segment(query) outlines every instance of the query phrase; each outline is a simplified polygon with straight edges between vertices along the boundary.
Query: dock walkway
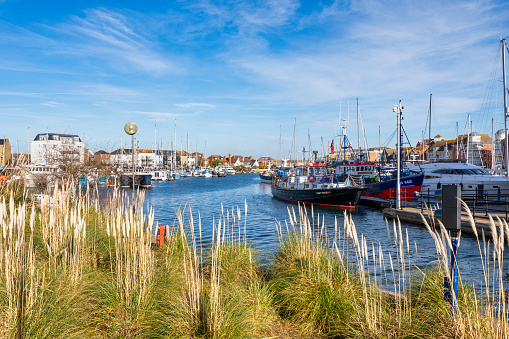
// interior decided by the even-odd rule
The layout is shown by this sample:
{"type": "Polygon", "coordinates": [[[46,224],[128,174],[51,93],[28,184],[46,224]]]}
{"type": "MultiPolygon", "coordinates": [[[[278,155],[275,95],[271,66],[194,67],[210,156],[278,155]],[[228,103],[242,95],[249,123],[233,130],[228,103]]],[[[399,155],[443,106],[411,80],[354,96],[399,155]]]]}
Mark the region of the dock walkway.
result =
{"type": "MultiPolygon", "coordinates": [[[[384,217],[390,220],[398,218],[401,221],[420,225],[424,226],[424,223],[421,217],[421,213],[431,227],[435,224],[431,219],[430,213],[424,209],[422,213],[420,208],[405,207],[400,210],[393,208],[384,208],[383,213],[384,217]]],[[[479,215],[474,216],[475,225],[480,238],[484,230],[485,235],[491,237],[490,224],[489,216],[479,215]]],[[[466,212],[462,211],[461,222],[461,230],[462,234],[475,235],[466,212]]],[[[490,213],[498,229],[499,225],[497,220],[497,216],[501,219],[505,218],[506,214],[501,212],[490,213]]]]}

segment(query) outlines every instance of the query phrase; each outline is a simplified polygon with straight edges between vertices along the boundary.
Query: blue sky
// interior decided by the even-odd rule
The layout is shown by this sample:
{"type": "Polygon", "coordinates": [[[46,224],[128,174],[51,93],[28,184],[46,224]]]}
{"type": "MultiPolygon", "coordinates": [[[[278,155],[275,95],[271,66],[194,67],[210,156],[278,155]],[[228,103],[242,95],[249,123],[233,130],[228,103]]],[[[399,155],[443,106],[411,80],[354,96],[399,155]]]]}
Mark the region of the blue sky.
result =
{"type": "MultiPolygon", "coordinates": [[[[45,132],[78,134],[92,150],[114,150],[129,139],[122,129],[126,122],[133,121],[139,126],[138,140],[140,148],[153,148],[154,128],[157,124],[157,140],[165,149],[173,139],[175,119],[177,126],[177,148],[185,147],[188,135],[191,149],[207,153],[279,157],[280,131],[283,157],[291,150],[295,118],[297,149],[308,148],[308,130],[312,149],[320,151],[339,132],[338,119],[349,117],[348,136],[357,146],[356,97],[359,105],[368,147],[379,146],[378,126],[384,144],[395,129],[397,119],[391,109],[402,99],[405,129],[413,145],[420,140],[426,124],[430,92],[433,96],[432,133],[452,139],[456,137],[456,123],[464,134],[468,113],[472,116],[473,126],[478,132],[491,134],[491,120],[496,119],[495,129],[503,128],[500,38],[509,35],[509,3],[502,1],[207,1],[64,1],[58,2],[0,0],[0,136],[9,138],[14,148],[26,153],[29,128],[32,141],[36,134],[45,132]]],[[[396,142],[393,138],[387,146],[393,147],[396,142]]]]}

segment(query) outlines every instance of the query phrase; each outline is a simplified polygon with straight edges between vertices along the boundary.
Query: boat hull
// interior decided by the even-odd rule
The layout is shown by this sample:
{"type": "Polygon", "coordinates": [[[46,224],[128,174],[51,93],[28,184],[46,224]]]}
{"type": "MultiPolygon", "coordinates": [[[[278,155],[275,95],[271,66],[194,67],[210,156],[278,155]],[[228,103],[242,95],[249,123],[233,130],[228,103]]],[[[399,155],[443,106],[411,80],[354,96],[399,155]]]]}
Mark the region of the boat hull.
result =
{"type": "Polygon", "coordinates": [[[355,209],[364,189],[363,187],[351,187],[316,189],[290,189],[271,186],[272,193],[275,198],[292,202],[301,202],[307,204],[311,204],[331,208],[355,209]]]}
{"type": "MultiPolygon", "coordinates": [[[[150,173],[136,173],[135,176],[135,187],[148,188],[152,187],[151,186],[152,177],[150,173]]],[[[132,174],[124,174],[120,176],[120,187],[122,188],[126,188],[133,187],[132,178],[132,174]]]]}
{"type": "Polygon", "coordinates": [[[260,181],[263,183],[269,183],[269,185],[272,181],[272,177],[273,179],[272,175],[269,175],[260,173],[260,181]]]}
{"type": "MultiPolygon", "coordinates": [[[[370,197],[384,199],[396,199],[397,179],[392,179],[384,181],[373,183],[366,183],[366,189],[362,195],[364,197],[370,197]]],[[[419,192],[421,189],[424,177],[424,173],[413,175],[405,176],[400,179],[401,183],[402,200],[409,201],[413,201],[415,196],[415,192],[419,192]]]]}

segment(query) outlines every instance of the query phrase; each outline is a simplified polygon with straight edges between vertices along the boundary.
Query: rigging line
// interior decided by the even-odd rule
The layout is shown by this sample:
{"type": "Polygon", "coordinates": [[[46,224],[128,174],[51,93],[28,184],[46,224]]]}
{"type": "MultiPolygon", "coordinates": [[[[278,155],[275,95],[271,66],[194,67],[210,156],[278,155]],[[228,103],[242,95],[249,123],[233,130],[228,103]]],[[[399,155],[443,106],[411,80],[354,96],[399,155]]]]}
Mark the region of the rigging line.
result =
{"type": "MultiPolygon", "coordinates": [[[[410,146],[411,154],[413,154],[418,156],[419,154],[412,146],[410,142],[407,134],[404,128],[404,126],[401,126],[402,131],[406,138],[408,145],[410,146]]],[[[418,165],[422,172],[422,170],[419,162],[417,162],[418,165]]]]}
{"type": "Polygon", "coordinates": [[[387,140],[382,144],[382,147],[388,147],[388,144],[393,141],[392,140],[397,132],[397,130],[394,130],[387,140]]]}
{"type": "Polygon", "coordinates": [[[491,120],[497,113],[490,114],[490,111],[497,110],[498,104],[498,93],[499,93],[497,89],[498,85],[498,75],[500,72],[501,67],[499,57],[500,59],[499,49],[498,47],[495,53],[494,53],[492,70],[488,79],[489,79],[485,92],[479,113],[480,114],[473,117],[479,128],[479,131],[486,131],[487,129],[491,130],[491,120]],[[495,100],[492,98],[495,94],[495,100]]]}
{"type": "MultiPolygon", "coordinates": [[[[426,121],[424,131],[424,138],[422,139],[426,139],[426,134],[427,136],[426,132],[428,127],[429,115],[428,113],[426,116],[426,121]]],[[[428,112],[429,114],[429,110],[428,108],[428,112]]],[[[428,139],[428,143],[430,142],[428,139]]],[[[423,144],[423,148],[424,150],[424,146],[423,144]]]]}

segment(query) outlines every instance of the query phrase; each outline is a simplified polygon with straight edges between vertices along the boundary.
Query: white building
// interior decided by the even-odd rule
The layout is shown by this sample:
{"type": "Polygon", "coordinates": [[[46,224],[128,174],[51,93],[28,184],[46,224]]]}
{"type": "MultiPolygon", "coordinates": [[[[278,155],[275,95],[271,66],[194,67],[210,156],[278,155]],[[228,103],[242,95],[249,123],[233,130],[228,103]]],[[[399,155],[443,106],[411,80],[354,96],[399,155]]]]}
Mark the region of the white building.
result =
{"type": "Polygon", "coordinates": [[[47,133],[43,134],[38,134],[32,142],[31,140],[31,163],[38,165],[60,165],[72,162],[82,164],[84,163],[85,147],[79,136],[75,135],[51,133],[47,133]]]}
{"type": "MultiPolygon", "coordinates": [[[[151,150],[140,149],[135,151],[135,155],[134,159],[135,163],[135,167],[154,168],[161,168],[163,165],[163,154],[160,152],[155,153],[151,150]]],[[[132,167],[132,149],[124,149],[122,148],[117,150],[110,153],[110,163],[118,167],[125,167],[129,168],[132,167]]]]}

